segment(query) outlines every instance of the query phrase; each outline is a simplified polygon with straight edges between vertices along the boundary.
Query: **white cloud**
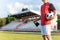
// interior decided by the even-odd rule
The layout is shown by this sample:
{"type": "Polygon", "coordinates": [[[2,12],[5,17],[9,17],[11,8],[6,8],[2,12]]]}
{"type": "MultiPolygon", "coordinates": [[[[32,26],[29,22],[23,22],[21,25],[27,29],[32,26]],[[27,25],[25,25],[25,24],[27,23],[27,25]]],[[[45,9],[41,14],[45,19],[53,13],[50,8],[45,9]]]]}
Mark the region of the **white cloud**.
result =
{"type": "Polygon", "coordinates": [[[24,7],[24,4],[18,2],[17,1],[14,5],[15,8],[20,9],[24,7]]]}
{"type": "Polygon", "coordinates": [[[33,9],[33,6],[31,5],[26,5],[22,3],[17,2],[13,4],[9,4],[7,5],[8,9],[8,12],[12,14],[14,14],[20,12],[22,8],[26,8],[33,9]]]}
{"type": "Polygon", "coordinates": [[[16,13],[16,11],[12,4],[8,4],[7,6],[8,8],[8,12],[11,13],[16,13]]]}

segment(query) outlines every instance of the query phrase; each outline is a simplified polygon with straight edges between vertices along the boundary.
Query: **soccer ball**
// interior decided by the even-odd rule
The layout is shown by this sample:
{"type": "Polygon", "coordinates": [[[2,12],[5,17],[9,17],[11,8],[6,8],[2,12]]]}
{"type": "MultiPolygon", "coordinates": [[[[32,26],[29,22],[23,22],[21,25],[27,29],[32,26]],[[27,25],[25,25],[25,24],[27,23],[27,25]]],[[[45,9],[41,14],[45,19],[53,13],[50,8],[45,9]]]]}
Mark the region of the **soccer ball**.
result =
{"type": "Polygon", "coordinates": [[[53,18],[54,14],[52,12],[51,13],[47,13],[46,16],[46,17],[48,20],[52,20],[51,15],[53,18]]]}

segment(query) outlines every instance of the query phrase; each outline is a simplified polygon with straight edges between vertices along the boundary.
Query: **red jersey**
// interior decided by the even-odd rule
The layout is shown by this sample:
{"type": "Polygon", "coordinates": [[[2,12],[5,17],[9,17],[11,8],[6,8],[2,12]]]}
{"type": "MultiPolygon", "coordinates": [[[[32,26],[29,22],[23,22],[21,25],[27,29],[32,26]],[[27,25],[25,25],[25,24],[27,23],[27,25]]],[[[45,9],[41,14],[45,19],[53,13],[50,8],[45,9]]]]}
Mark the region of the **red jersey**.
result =
{"type": "Polygon", "coordinates": [[[44,3],[41,7],[41,25],[46,25],[51,24],[51,21],[46,19],[46,14],[50,12],[50,8],[49,10],[50,4],[48,3],[44,3]]]}

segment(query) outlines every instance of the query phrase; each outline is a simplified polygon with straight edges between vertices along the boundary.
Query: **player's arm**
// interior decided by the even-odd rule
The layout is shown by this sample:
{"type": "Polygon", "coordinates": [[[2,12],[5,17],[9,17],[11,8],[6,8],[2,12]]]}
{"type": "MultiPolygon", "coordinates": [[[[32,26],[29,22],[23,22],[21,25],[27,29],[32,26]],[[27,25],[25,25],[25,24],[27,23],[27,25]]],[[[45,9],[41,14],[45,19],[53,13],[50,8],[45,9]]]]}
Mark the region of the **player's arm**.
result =
{"type": "Polygon", "coordinates": [[[52,17],[51,17],[53,20],[56,16],[56,10],[53,4],[50,4],[50,9],[54,14],[55,15],[52,17]]]}
{"type": "Polygon", "coordinates": [[[34,20],[34,23],[38,21],[39,19],[40,21],[40,16],[38,19],[34,20]]]}
{"type": "Polygon", "coordinates": [[[56,11],[57,10],[52,11],[54,12],[54,18],[57,16],[56,11]]]}

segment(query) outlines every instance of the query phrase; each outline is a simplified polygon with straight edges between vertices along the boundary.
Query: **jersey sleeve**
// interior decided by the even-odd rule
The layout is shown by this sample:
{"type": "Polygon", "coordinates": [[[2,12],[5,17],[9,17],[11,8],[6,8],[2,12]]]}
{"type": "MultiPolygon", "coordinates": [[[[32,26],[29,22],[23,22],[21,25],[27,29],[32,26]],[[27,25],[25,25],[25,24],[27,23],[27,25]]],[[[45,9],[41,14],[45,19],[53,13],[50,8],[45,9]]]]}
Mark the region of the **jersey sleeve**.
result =
{"type": "Polygon", "coordinates": [[[51,3],[50,5],[50,9],[51,11],[56,10],[53,4],[51,3]]]}

